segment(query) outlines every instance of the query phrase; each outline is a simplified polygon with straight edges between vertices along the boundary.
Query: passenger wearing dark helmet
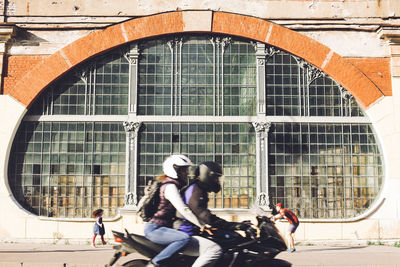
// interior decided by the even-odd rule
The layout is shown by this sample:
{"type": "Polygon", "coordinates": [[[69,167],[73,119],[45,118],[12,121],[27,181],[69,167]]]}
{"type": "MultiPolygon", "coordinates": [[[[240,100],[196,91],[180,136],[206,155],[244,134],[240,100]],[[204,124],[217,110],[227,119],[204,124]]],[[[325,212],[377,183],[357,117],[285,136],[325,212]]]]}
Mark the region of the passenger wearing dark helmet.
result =
{"type": "MultiPolygon", "coordinates": [[[[212,214],[208,207],[208,203],[209,199],[208,194],[210,192],[218,193],[221,189],[221,183],[220,179],[223,175],[223,171],[221,167],[218,163],[209,161],[210,162],[204,162],[199,164],[195,171],[195,181],[191,184],[182,190],[182,194],[184,202],[192,211],[202,224],[204,223],[212,227],[223,229],[232,229],[243,230],[249,226],[246,224],[233,222],[229,222],[212,214]]],[[[192,236],[191,242],[187,245],[185,251],[196,246],[198,251],[199,257],[193,265],[194,266],[213,266],[218,259],[222,255],[222,250],[219,245],[205,238],[198,236],[200,232],[200,228],[182,217],[178,212],[177,217],[182,219],[178,220],[174,225],[175,228],[192,236]],[[197,241],[197,244],[193,244],[193,241],[197,241]]]]}

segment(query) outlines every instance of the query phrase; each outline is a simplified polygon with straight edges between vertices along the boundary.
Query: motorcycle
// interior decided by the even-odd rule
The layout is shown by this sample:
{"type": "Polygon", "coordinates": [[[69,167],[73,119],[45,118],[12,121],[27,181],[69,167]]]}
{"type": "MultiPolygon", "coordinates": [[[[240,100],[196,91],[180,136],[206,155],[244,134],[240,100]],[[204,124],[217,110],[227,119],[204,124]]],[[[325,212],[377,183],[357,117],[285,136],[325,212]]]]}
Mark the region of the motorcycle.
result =
{"type": "MultiPolygon", "coordinates": [[[[257,226],[253,225],[248,221],[249,227],[245,230],[243,235],[235,231],[229,231],[218,229],[210,229],[203,231],[202,236],[211,240],[219,244],[223,250],[223,254],[216,264],[216,266],[240,267],[273,266],[292,266],[289,262],[273,258],[281,252],[285,251],[287,247],[284,240],[272,221],[267,216],[256,216],[257,222],[257,226]]],[[[112,231],[116,242],[121,244],[113,246],[115,252],[108,265],[105,266],[112,267],[122,266],[116,263],[121,257],[133,253],[139,253],[148,258],[152,258],[165,248],[164,246],[153,243],[143,236],[131,233],[125,229],[125,233],[112,231]]],[[[184,267],[191,266],[197,257],[186,255],[184,250],[176,254],[166,261],[163,266],[184,267]]],[[[145,267],[149,260],[140,259],[136,259],[127,262],[121,265],[127,267],[145,267]]]]}

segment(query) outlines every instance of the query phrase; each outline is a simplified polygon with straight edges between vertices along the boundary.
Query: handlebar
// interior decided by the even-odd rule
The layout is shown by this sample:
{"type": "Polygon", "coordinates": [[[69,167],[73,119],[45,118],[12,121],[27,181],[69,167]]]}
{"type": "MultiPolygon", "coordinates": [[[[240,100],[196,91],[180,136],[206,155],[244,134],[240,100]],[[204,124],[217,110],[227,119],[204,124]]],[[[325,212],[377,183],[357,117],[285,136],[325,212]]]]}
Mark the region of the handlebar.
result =
{"type": "MultiPolygon", "coordinates": [[[[237,231],[244,231],[246,237],[254,240],[255,239],[257,238],[257,229],[253,227],[254,225],[249,221],[244,221],[240,223],[237,223],[235,227],[230,230],[237,231]]],[[[205,225],[205,226],[201,228],[200,233],[203,234],[210,236],[213,236],[215,231],[218,231],[218,228],[211,227],[210,225],[205,225]]]]}

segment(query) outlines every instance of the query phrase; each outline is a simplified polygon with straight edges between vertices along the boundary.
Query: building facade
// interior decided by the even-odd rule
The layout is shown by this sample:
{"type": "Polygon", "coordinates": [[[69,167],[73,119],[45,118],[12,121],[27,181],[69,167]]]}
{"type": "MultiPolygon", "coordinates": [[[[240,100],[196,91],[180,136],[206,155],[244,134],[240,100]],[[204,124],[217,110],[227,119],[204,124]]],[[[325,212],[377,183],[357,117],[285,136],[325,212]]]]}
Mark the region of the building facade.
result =
{"type": "Polygon", "coordinates": [[[398,14],[400,4],[389,0],[363,1],[303,0],[283,1],[266,0],[262,1],[226,3],[220,0],[213,3],[186,1],[158,3],[150,1],[126,4],[122,1],[33,1],[4,1],[1,30],[2,58],[2,137],[0,202],[5,218],[0,227],[0,237],[4,240],[40,239],[70,239],[83,240],[90,236],[93,220],[89,217],[94,209],[104,208],[107,229],[127,228],[140,233],[143,224],[136,215],[136,206],[146,184],[162,172],[162,161],[171,153],[180,153],[189,156],[195,164],[208,160],[221,162],[225,176],[221,192],[211,196],[210,208],[230,220],[253,219],[255,206],[268,210],[271,205],[280,202],[298,215],[302,223],[296,236],[297,240],[367,240],[400,238],[399,216],[398,138],[400,131],[398,84],[398,14]]]}

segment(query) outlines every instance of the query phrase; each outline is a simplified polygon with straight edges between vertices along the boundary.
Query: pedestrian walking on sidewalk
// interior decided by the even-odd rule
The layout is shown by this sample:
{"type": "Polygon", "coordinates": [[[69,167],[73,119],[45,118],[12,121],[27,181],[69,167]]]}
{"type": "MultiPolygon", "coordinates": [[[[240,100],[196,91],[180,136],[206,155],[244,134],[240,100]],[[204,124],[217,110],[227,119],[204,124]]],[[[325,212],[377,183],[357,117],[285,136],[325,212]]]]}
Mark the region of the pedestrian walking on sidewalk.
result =
{"type": "Polygon", "coordinates": [[[102,216],[104,212],[102,209],[98,209],[94,211],[93,210],[92,216],[97,219],[94,225],[94,234],[92,242],[92,246],[95,247],[95,240],[98,234],[99,235],[100,235],[102,242],[103,245],[107,244],[106,243],[105,239],[104,241],[105,228],[103,222],[102,216]]]}
{"type": "Polygon", "coordinates": [[[278,214],[272,217],[272,220],[275,221],[279,219],[286,218],[289,223],[288,232],[288,244],[288,252],[295,252],[296,250],[294,245],[294,241],[293,234],[296,230],[299,225],[299,221],[297,216],[291,211],[283,207],[281,203],[277,203],[275,207],[278,214]]]}

